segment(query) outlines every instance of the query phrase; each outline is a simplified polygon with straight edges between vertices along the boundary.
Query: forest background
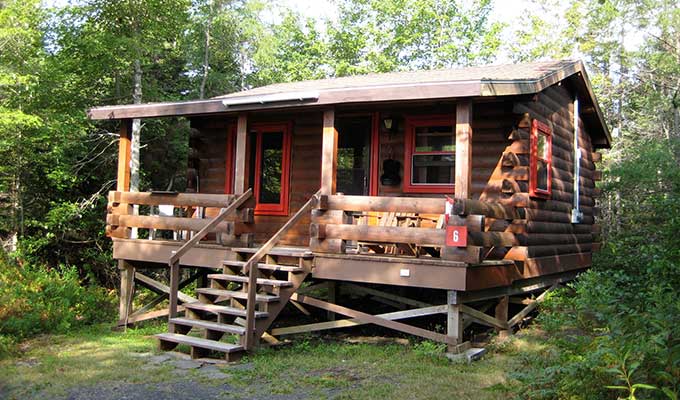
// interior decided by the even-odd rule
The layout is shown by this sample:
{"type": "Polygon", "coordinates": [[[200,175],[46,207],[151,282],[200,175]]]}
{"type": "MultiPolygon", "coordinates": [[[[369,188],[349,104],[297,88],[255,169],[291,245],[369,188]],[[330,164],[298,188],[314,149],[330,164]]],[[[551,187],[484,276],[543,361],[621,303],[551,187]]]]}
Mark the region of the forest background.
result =
{"type": "MultiPolygon", "coordinates": [[[[548,301],[538,322],[549,332],[578,329],[577,339],[555,341],[558,350],[527,362],[534,366],[513,377],[523,398],[615,398],[619,395],[677,399],[680,377],[680,231],[680,6],[675,0],[580,0],[569,2],[537,0],[519,2],[517,17],[504,20],[492,17],[494,0],[340,0],[328,3],[332,16],[307,17],[299,11],[306,3],[239,0],[89,0],[49,3],[32,0],[0,0],[0,241],[0,355],[10,353],[18,341],[41,332],[58,332],[98,321],[110,320],[117,271],[111,257],[111,242],[104,236],[105,194],[114,187],[117,139],[115,124],[87,120],[85,109],[99,105],[207,98],[272,83],[370,73],[568,58],[583,58],[615,141],[605,155],[601,221],[605,245],[592,268],[567,291],[559,292],[548,301]]],[[[183,189],[188,144],[188,125],[184,119],[146,120],[142,126],[139,189],[183,189]]]]}

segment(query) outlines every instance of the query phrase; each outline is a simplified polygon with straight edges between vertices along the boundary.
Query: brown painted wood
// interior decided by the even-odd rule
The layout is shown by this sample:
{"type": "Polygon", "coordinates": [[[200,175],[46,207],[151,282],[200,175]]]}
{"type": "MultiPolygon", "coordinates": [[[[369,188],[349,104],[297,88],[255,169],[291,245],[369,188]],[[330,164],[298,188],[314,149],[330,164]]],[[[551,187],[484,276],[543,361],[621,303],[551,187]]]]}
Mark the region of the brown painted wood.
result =
{"type": "Polygon", "coordinates": [[[358,311],[345,307],[330,303],[303,295],[295,294],[291,298],[296,301],[315,307],[350,317],[366,323],[370,323],[409,334],[422,337],[442,343],[458,344],[448,336],[431,331],[376,316],[358,311]]]}
{"type": "Polygon", "coordinates": [[[333,210],[360,211],[395,212],[433,214],[444,214],[446,201],[443,196],[439,198],[399,197],[385,197],[347,196],[336,195],[327,197],[327,208],[333,210]]]}
{"type": "Polygon", "coordinates": [[[170,258],[169,263],[171,266],[177,263],[186,252],[187,252],[201,240],[210,232],[212,232],[224,219],[228,215],[232,213],[252,196],[252,189],[247,189],[249,190],[239,196],[226,208],[221,211],[220,214],[206,225],[188,241],[177,250],[174,255],[170,258]]]}
{"type": "Polygon", "coordinates": [[[337,154],[338,142],[338,133],[335,127],[335,111],[332,109],[323,112],[322,154],[321,171],[321,189],[320,193],[328,195],[336,193],[337,154]]]}
{"type": "Polygon", "coordinates": [[[118,158],[117,183],[117,191],[122,192],[130,191],[130,173],[131,151],[131,121],[126,119],[120,121],[119,139],[118,158]]]}
{"type": "Polygon", "coordinates": [[[246,163],[247,129],[248,121],[247,116],[244,112],[238,115],[237,125],[236,144],[234,167],[234,193],[241,194],[245,192],[246,186],[246,163]]]}
{"type": "Polygon", "coordinates": [[[171,205],[179,207],[197,206],[198,207],[227,207],[236,196],[232,195],[216,194],[190,193],[180,193],[172,194],[148,192],[123,192],[113,191],[109,193],[109,201],[115,204],[119,203],[145,205],[171,205]]]}
{"type": "Polygon", "coordinates": [[[467,199],[471,197],[471,189],[472,179],[471,175],[472,165],[472,129],[471,125],[472,117],[472,105],[471,101],[461,101],[456,104],[456,135],[455,144],[456,142],[455,166],[454,170],[455,176],[455,197],[459,199],[467,199]]]}

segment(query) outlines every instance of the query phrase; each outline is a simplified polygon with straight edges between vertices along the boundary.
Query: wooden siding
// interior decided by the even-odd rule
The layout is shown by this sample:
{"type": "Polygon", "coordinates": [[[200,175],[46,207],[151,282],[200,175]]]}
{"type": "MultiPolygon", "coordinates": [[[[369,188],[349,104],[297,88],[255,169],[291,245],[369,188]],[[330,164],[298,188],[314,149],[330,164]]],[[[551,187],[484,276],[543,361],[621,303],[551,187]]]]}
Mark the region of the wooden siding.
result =
{"type": "MultiPolygon", "coordinates": [[[[294,214],[319,188],[320,180],[322,113],[314,112],[312,113],[282,114],[277,117],[261,118],[249,116],[248,124],[263,122],[292,122],[292,139],[289,205],[290,215],[294,214]]],[[[227,137],[235,131],[230,127],[235,125],[235,121],[227,118],[210,117],[192,119],[192,127],[200,132],[200,140],[192,141],[192,154],[197,154],[200,160],[198,175],[201,183],[199,193],[224,193],[225,182],[227,137]]],[[[279,216],[257,215],[253,225],[244,227],[244,233],[254,233],[254,242],[264,242],[286,222],[289,216],[279,216]]],[[[290,230],[280,243],[287,245],[308,245],[310,216],[305,216],[300,223],[290,230]]],[[[246,187],[252,187],[252,183],[248,179],[248,171],[246,171],[246,187]]],[[[209,210],[207,215],[214,215],[217,210],[209,210]]],[[[246,160],[250,151],[249,147],[246,152],[246,160]]]]}

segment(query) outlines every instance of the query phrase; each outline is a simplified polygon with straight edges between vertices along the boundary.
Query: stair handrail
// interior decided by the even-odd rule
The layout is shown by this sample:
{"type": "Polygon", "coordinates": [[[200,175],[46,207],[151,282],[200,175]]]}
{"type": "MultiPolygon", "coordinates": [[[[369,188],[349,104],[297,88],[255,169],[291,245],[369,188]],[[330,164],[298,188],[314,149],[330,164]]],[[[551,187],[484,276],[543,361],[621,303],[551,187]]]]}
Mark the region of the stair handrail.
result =
{"type": "Polygon", "coordinates": [[[169,319],[176,317],[178,304],[179,266],[181,257],[197,244],[209,233],[215,230],[220,223],[230,214],[236,210],[248,200],[252,194],[252,189],[249,189],[239,196],[225,208],[221,210],[219,214],[207,224],[189,240],[181,246],[178,250],[173,252],[169,260],[168,264],[170,268],[169,312],[169,319]]]}
{"type": "Polygon", "coordinates": [[[244,338],[244,346],[246,350],[250,350],[255,346],[257,338],[254,337],[255,333],[255,324],[256,290],[258,274],[259,270],[256,266],[262,258],[274,248],[274,247],[289,230],[298,223],[302,216],[306,214],[310,209],[318,203],[321,190],[318,190],[279,230],[248,259],[243,268],[243,272],[248,274],[248,294],[246,306],[246,321],[245,325],[246,331],[244,338]]]}

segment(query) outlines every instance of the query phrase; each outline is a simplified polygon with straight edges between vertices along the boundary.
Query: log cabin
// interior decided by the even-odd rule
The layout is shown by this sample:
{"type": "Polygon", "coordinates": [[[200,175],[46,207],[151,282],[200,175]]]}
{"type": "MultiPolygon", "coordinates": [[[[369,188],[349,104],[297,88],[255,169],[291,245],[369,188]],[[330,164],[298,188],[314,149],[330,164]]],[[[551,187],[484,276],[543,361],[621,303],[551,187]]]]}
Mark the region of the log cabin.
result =
{"type": "Polygon", "coordinates": [[[518,325],[548,292],[590,266],[592,253],[600,247],[596,200],[600,149],[610,147],[610,136],[581,60],[563,60],[520,64],[377,74],[269,85],[205,100],[96,107],[87,112],[92,120],[115,120],[120,129],[117,189],[109,193],[106,233],[113,241],[113,254],[121,271],[120,324],[128,324],[156,317],[168,317],[168,332],[157,335],[162,350],[187,344],[194,358],[217,354],[233,360],[264,342],[275,343],[283,335],[370,324],[446,344],[451,352],[461,352],[471,345],[464,333],[472,323],[487,326],[505,335],[518,325]],[[184,117],[191,127],[185,192],[130,192],[130,135],[131,119],[184,117]],[[135,283],[157,292],[155,300],[133,312],[131,306],[135,283]],[[296,315],[310,315],[310,308],[323,310],[329,321],[292,325],[296,315]],[[445,330],[431,330],[410,321],[435,316],[446,320],[445,330]],[[132,229],[174,232],[165,238],[133,238],[132,229]],[[163,215],[134,215],[132,205],[165,208],[163,215]],[[168,284],[139,272],[144,268],[160,268],[168,284]],[[369,302],[348,302],[360,296],[379,302],[381,313],[369,302]],[[195,298],[180,290],[196,281],[195,298]],[[285,307],[292,316],[277,322],[285,307]],[[168,308],[158,308],[167,298],[168,308]]]}

